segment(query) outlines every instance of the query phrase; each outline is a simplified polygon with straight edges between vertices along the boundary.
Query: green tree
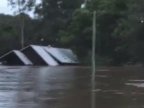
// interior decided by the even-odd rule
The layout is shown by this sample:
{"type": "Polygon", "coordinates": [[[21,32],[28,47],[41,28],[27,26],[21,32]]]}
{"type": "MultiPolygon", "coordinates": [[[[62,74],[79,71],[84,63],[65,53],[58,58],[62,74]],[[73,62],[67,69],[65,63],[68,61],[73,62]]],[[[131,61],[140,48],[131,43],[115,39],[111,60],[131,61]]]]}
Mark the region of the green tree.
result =
{"type": "Polygon", "coordinates": [[[128,55],[131,62],[144,62],[144,56],[143,58],[144,52],[144,39],[143,35],[144,35],[143,31],[144,27],[144,13],[143,15],[144,8],[144,4],[143,6],[144,1],[142,0],[136,0],[138,1],[132,0],[127,1],[128,5],[127,17],[126,17],[119,22],[119,26],[116,28],[114,33],[121,41],[121,42],[118,48],[118,52],[120,49],[122,53],[123,52],[128,55]]]}
{"type": "Polygon", "coordinates": [[[12,8],[16,8],[19,9],[15,11],[19,13],[20,13],[28,11],[32,11],[30,10],[34,9],[32,8],[36,6],[36,0],[8,0],[8,2],[12,8]]]}
{"type": "Polygon", "coordinates": [[[82,59],[87,57],[90,54],[91,50],[91,43],[92,23],[92,15],[94,10],[98,11],[97,12],[97,46],[96,48],[97,54],[103,57],[109,58],[114,61],[114,57],[115,59],[118,53],[114,50],[117,48],[119,40],[117,37],[113,36],[113,33],[119,24],[119,21],[124,18],[126,17],[126,12],[128,8],[127,5],[127,1],[125,0],[118,1],[116,0],[108,0],[110,1],[104,0],[95,0],[88,2],[87,9],[77,9],[74,14],[72,18],[73,18],[71,23],[68,28],[64,31],[62,31],[60,32],[61,36],[61,42],[64,44],[66,44],[73,47],[78,53],[82,59]]]}
{"type": "Polygon", "coordinates": [[[5,52],[9,52],[8,51],[13,49],[14,48],[20,48],[18,47],[19,45],[18,41],[15,41],[19,39],[18,36],[17,30],[18,28],[17,23],[15,23],[16,21],[14,17],[6,15],[2,15],[1,13],[0,18],[0,54],[4,54],[5,52]]]}
{"type": "Polygon", "coordinates": [[[60,38],[58,34],[60,30],[62,30],[66,29],[70,22],[72,18],[72,15],[75,9],[80,7],[81,3],[84,0],[44,0],[40,5],[36,7],[35,13],[37,13],[38,14],[40,18],[39,21],[40,21],[37,27],[35,28],[40,32],[38,32],[36,37],[40,40],[40,38],[44,38],[45,41],[47,41],[47,44],[57,45],[61,45],[59,43],[59,38],[60,38]]]}
{"type": "MultiPolygon", "coordinates": [[[[20,15],[15,16],[5,15],[1,14],[0,17],[0,55],[5,53],[11,50],[15,49],[19,49],[21,48],[21,44],[20,41],[21,43],[20,30],[20,25],[19,21],[20,19],[20,15]]],[[[33,35],[32,36],[33,32],[33,28],[32,23],[33,25],[34,21],[32,21],[30,17],[24,14],[25,15],[23,15],[26,22],[27,28],[25,28],[25,35],[26,33],[25,41],[25,45],[29,45],[33,40],[32,41],[33,35]]]]}

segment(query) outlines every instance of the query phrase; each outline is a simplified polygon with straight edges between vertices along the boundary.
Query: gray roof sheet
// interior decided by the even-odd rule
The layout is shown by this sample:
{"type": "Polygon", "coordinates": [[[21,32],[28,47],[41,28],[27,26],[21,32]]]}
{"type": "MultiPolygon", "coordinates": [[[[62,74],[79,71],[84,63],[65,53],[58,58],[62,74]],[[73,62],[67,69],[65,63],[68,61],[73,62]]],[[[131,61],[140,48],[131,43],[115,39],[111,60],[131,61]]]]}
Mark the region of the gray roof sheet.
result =
{"type": "Polygon", "coordinates": [[[14,52],[22,62],[26,65],[32,65],[33,64],[22,52],[17,50],[13,50],[12,52],[14,52]]]}
{"type": "Polygon", "coordinates": [[[72,51],[73,50],[61,48],[47,47],[43,47],[45,50],[46,51],[59,61],[59,62],[64,63],[70,64],[73,63],[79,63],[79,62],[76,56],[72,51]]]}
{"type": "Polygon", "coordinates": [[[58,64],[56,60],[51,57],[53,56],[51,56],[44,50],[42,46],[32,45],[31,46],[36,52],[48,65],[53,66],[57,66],[58,64]]]}

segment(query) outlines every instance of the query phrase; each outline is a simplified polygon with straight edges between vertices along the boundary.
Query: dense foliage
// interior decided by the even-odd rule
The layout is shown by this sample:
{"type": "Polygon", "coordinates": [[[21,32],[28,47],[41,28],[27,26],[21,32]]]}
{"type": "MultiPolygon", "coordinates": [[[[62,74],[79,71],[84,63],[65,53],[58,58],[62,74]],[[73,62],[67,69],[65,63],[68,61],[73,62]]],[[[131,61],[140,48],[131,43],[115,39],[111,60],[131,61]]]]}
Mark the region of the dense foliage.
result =
{"type": "Polygon", "coordinates": [[[144,1],[142,0],[88,0],[87,4],[85,8],[80,8],[84,0],[43,0],[40,4],[36,5],[35,0],[28,1],[30,0],[19,0],[20,2],[19,4],[17,0],[8,0],[12,7],[21,6],[19,12],[20,14],[16,16],[12,16],[0,15],[0,45],[1,43],[0,50],[1,54],[9,50],[14,49],[19,49],[20,47],[20,30],[19,26],[21,19],[21,15],[23,15],[25,26],[24,32],[25,38],[25,45],[33,44],[37,44],[46,45],[51,44],[52,46],[67,47],[72,48],[78,55],[82,62],[86,63],[90,63],[91,57],[91,49],[92,25],[92,21],[93,11],[96,10],[97,16],[96,21],[97,19],[97,28],[96,51],[98,64],[106,64],[119,65],[129,63],[133,63],[144,62],[144,31],[143,33],[144,25],[144,1]],[[35,19],[30,18],[30,17],[24,13],[29,10],[34,9],[37,16],[35,19]]]}

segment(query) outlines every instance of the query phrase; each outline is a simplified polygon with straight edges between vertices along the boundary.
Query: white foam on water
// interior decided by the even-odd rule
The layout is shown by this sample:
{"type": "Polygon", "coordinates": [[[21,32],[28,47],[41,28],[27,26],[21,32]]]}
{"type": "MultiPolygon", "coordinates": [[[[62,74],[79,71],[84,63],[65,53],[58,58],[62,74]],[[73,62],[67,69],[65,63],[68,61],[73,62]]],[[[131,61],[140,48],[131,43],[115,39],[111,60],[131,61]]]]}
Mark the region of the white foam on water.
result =
{"type": "Polygon", "coordinates": [[[143,88],[144,87],[144,83],[126,83],[125,85],[138,87],[143,88]]]}

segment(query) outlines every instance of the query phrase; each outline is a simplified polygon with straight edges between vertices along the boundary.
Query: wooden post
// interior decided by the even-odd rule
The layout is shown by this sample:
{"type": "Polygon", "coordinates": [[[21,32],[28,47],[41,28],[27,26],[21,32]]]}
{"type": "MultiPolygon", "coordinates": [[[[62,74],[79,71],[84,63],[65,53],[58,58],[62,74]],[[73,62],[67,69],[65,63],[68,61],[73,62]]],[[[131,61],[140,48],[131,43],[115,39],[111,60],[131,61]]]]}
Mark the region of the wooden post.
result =
{"type": "Polygon", "coordinates": [[[96,50],[96,11],[94,11],[93,14],[93,27],[92,42],[92,70],[91,81],[92,87],[91,91],[92,89],[91,94],[91,108],[96,108],[96,91],[95,93],[96,85],[95,77],[96,71],[96,60],[95,62],[96,58],[96,52],[95,54],[96,50]]]}
{"type": "Polygon", "coordinates": [[[18,9],[20,17],[20,31],[21,35],[20,33],[21,39],[21,48],[25,47],[24,46],[24,29],[25,27],[24,22],[25,24],[24,20],[24,16],[21,8],[21,4],[20,0],[16,1],[18,2],[18,9]]]}
{"type": "Polygon", "coordinates": [[[24,24],[24,17],[22,13],[21,15],[21,48],[24,48],[24,29],[25,25],[24,24]]]}

